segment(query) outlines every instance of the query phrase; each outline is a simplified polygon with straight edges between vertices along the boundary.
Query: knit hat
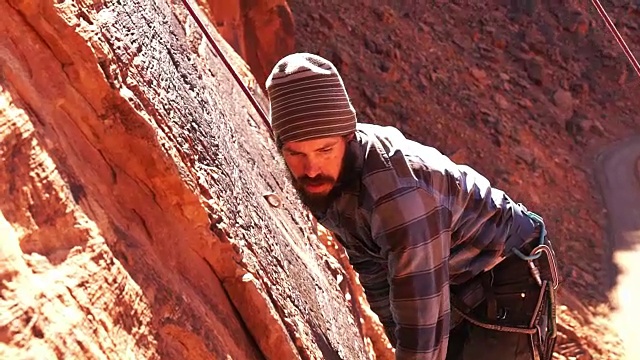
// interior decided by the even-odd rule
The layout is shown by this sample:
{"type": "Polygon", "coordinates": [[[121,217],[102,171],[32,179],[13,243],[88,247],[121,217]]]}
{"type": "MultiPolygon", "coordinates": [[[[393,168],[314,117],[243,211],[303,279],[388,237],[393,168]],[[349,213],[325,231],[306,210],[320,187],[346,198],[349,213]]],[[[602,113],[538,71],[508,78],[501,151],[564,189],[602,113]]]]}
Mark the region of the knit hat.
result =
{"type": "Polygon", "coordinates": [[[356,113],[350,101],[342,80],[335,66],[327,60],[317,55],[306,53],[294,53],[283,58],[275,65],[266,82],[266,86],[270,103],[270,119],[272,128],[276,138],[281,144],[291,141],[298,141],[326,137],[346,135],[356,131],[356,113]]]}

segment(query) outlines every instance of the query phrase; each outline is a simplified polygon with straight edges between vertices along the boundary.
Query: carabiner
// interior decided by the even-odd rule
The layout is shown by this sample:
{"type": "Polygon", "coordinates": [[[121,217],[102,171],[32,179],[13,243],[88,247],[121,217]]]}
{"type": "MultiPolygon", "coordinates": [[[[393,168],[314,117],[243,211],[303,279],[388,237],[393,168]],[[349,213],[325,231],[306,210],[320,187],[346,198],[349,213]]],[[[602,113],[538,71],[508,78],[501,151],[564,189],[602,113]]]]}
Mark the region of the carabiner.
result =
{"type": "Polygon", "coordinates": [[[557,270],[557,265],[554,252],[548,245],[544,244],[545,245],[539,245],[532,250],[531,253],[532,255],[537,254],[543,252],[546,254],[548,261],[552,278],[552,284],[555,291],[559,285],[559,278],[557,270]]]}

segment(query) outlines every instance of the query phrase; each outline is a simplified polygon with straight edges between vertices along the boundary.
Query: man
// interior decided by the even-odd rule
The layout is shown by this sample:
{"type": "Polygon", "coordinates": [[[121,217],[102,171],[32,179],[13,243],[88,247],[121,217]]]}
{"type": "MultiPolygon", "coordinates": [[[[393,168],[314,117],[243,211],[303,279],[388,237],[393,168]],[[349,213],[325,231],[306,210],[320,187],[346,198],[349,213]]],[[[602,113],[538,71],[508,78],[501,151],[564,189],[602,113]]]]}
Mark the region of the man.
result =
{"type": "Polygon", "coordinates": [[[359,123],[340,76],[333,64],[321,57],[306,53],[296,53],[285,57],[276,64],[266,83],[270,104],[270,118],[277,144],[301,199],[321,224],[334,233],[346,250],[351,264],[357,272],[371,308],[379,317],[395,349],[397,359],[550,359],[555,337],[555,318],[553,296],[557,281],[549,282],[547,276],[538,277],[537,269],[548,263],[546,257],[553,258],[542,219],[513,201],[502,191],[491,187],[487,179],[469,167],[456,164],[435,149],[408,139],[395,128],[359,123]]]}

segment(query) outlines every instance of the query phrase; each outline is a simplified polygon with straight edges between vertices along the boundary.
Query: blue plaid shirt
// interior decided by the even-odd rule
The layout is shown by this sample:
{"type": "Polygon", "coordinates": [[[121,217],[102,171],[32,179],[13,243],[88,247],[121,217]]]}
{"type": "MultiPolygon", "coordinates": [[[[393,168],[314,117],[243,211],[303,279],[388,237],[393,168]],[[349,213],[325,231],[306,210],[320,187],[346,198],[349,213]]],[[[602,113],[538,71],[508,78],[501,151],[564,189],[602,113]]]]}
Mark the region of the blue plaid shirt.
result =
{"type": "Polygon", "coordinates": [[[450,309],[450,284],[462,285],[462,299],[470,305],[475,305],[482,301],[482,288],[473,277],[493,267],[508,255],[511,249],[520,247],[531,238],[535,230],[534,223],[522,213],[523,207],[513,202],[503,191],[493,188],[488,180],[470,167],[456,164],[437,150],[407,139],[396,128],[359,123],[354,141],[347,148],[355,158],[350,167],[343,170],[356,177],[340,186],[341,192],[326,212],[314,214],[322,225],[333,232],[346,250],[351,264],[357,272],[372,310],[378,315],[395,347],[397,359],[445,359],[452,320],[450,309]]]}

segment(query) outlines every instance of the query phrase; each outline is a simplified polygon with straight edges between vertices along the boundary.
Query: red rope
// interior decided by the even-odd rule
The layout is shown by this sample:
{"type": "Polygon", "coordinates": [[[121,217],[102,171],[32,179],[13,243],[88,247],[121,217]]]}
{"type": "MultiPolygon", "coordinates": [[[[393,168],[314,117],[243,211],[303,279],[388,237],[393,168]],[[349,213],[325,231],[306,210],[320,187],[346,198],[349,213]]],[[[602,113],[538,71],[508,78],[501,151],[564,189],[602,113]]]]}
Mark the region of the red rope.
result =
{"type": "MultiPolygon", "coordinates": [[[[188,11],[224,64],[241,88],[269,130],[273,139],[274,136],[273,131],[270,125],[268,118],[263,110],[227,59],[225,55],[221,50],[187,0],[181,0],[188,11]]],[[[592,2],[619,44],[634,68],[639,77],[640,75],[640,65],[634,55],[629,48],[615,26],[602,6],[599,0],[592,0],[592,2]]]]}
{"type": "Polygon", "coordinates": [[[621,46],[625,54],[633,66],[637,74],[640,76],[640,66],[634,55],[628,47],[625,42],[623,38],[611,20],[602,6],[599,0],[592,0],[592,2],[605,22],[607,26],[614,36],[619,45],[621,46]]]}
{"type": "Polygon", "coordinates": [[[273,139],[274,135],[270,123],[266,114],[262,109],[249,90],[227,59],[225,55],[221,50],[195,12],[192,7],[188,2],[188,0],[182,0],[183,3],[192,17],[199,27],[226,67],[239,85],[269,130],[269,131],[273,139]]]}

